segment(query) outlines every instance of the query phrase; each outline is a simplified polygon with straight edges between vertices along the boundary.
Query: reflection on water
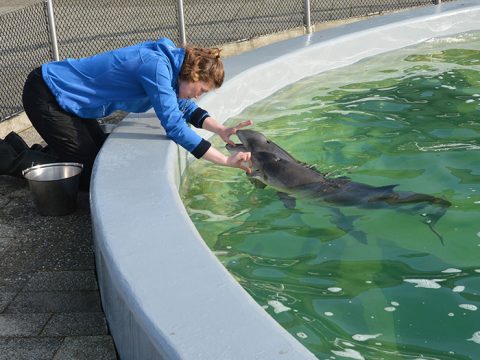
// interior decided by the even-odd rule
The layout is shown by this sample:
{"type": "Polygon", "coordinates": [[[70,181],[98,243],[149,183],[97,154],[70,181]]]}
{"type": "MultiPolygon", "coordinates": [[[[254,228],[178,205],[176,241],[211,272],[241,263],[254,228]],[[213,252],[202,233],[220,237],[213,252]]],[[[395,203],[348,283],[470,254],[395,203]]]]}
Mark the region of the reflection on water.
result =
{"type": "Polygon", "coordinates": [[[240,171],[197,162],[191,167],[181,192],[190,215],[206,242],[230,272],[263,308],[320,359],[476,359],[480,353],[480,226],[478,219],[480,207],[480,49],[480,33],[468,33],[453,37],[431,40],[416,47],[403,49],[298,82],[253,106],[230,122],[253,118],[255,127],[301,160],[332,176],[347,176],[356,181],[376,186],[399,184],[398,189],[430,194],[449,200],[453,204],[435,226],[445,241],[443,246],[425,223],[423,211],[413,208],[369,210],[347,207],[333,209],[319,202],[298,199],[296,209],[285,209],[272,188],[256,189],[240,171]],[[334,225],[339,214],[351,220],[352,231],[334,225]],[[366,242],[361,242],[352,235],[356,232],[366,233],[366,242]]]}

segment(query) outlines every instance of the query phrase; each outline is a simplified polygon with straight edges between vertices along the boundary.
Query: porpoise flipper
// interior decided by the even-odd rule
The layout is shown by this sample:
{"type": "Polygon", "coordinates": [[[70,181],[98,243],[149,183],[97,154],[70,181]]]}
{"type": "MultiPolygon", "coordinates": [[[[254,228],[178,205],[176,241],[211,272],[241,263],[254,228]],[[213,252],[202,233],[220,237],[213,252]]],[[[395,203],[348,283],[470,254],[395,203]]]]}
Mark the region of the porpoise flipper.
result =
{"type": "Polygon", "coordinates": [[[358,216],[347,216],[341,212],[339,208],[333,207],[327,207],[331,214],[332,215],[331,220],[334,225],[339,229],[350,235],[358,241],[363,244],[368,244],[366,232],[354,229],[353,222],[361,217],[358,216]]]}
{"type": "Polygon", "coordinates": [[[279,198],[287,209],[295,209],[296,205],[296,199],[293,197],[285,193],[281,192],[277,192],[277,194],[279,198]]]}

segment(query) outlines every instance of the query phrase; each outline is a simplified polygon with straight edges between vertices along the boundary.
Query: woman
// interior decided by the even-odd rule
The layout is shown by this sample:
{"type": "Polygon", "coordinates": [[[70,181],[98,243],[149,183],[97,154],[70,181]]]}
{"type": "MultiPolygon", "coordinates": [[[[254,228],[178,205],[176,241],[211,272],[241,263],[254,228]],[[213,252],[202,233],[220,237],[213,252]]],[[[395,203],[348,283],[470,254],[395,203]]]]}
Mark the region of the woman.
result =
{"type": "Polygon", "coordinates": [[[216,164],[250,170],[245,164],[250,161],[250,153],[240,152],[228,157],[219,152],[190,128],[187,123],[199,128],[204,128],[219,135],[226,143],[234,144],[229,138],[240,128],[250,125],[251,121],[245,121],[230,129],[220,124],[191,100],[223,84],[224,72],[219,49],[190,48],[177,48],[170,39],[163,38],[156,41],[150,41],[81,59],[69,59],[48,63],[30,73],[24,86],[23,101],[25,112],[38,132],[61,161],[80,162],[85,166],[80,183],[82,188],[88,188],[94,160],[106,137],[95,119],[102,118],[117,110],[137,113],[146,111],[153,107],[168,137],[198,158],[203,158],[216,164]]]}

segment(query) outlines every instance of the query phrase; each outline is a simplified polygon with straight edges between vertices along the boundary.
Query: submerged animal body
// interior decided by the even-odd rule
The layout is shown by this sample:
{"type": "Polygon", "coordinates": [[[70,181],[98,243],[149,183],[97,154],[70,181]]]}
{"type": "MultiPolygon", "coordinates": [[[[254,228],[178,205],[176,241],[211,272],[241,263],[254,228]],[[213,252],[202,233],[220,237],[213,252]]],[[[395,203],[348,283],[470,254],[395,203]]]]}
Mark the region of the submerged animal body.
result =
{"type": "Polygon", "coordinates": [[[425,220],[430,228],[440,239],[443,244],[443,237],[432,227],[444,213],[451,203],[446,200],[426,194],[395,190],[396,185],[390,185],[377,187],[353,181],[347,177],[329,178],[312,167],[298,161],[286,151],[257,131],[249,130],[238,130],[237,135],[243,144],[234,147],[228,146],[229,151],[250,151],[252,155],[252,178],[279,191],[279,196],[287,208],[295,208],[295,198],[305,198],[322,200],[323,202],[343,206],[354,206],[366,208],[376,208],[393,206],[403,204],[419,204],[423,203],[433,205],[438,209],[425,220]]]}
{"type": "Polygon", "coordinates": [[[252,151],[252,159],[254,171],[252,176],[270,186],[284,193],[306,197],[322,198],[326,202],[347,206],[377,207],[384,203],[389,205],[425,202],[445,206],[451,206],[448,201],[430,195],[394,190],[397,185],[392,185],[377,187],[353,181],[345,177],[335,178],[328,178],[317,171],[300,163],[283,159],[272,153],[263,151],[259,152],[252,151]]]}

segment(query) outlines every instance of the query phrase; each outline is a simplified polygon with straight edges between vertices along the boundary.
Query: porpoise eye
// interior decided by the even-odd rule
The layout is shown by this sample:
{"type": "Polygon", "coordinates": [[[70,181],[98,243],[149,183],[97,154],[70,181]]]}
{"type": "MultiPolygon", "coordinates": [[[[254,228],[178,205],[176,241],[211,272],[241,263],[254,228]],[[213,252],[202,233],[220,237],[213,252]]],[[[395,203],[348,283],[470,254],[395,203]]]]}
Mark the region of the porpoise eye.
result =
{"type": "Polygon", "coordinates": [[[270,144],[270,141],[269,140],[265,141],[268,143],[266,144],[270,144]]]}

